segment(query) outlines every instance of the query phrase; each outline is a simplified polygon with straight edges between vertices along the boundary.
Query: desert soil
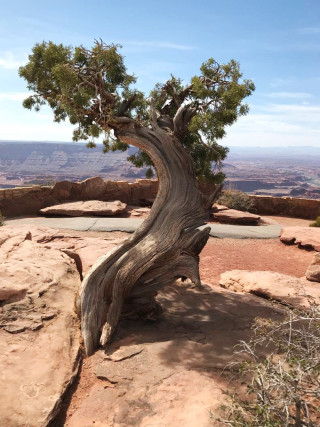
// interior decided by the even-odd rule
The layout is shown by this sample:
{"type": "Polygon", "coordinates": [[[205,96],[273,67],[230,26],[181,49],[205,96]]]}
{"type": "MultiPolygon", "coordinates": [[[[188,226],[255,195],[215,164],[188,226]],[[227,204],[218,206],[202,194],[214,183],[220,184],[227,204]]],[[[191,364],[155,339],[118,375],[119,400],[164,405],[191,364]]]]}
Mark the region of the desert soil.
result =
{"type": "Polygon", "coordinates": [[[273,215],[275,216],[265,216],[264,218],[276,221],[278,223],[283,226],[296,226],[309,227],[309,225],[314,221],[310,220],[297,218],[288,217],[278,216],[273,215]]]}
{"type": "MultiPolygon", "coordinates": [[[[228,401],[226,391],[232,391],[233,384],[220,375],[223,369],[234,357],[234,347],[239,341],[249,339],[250,329],[256,317],[279,318],[282,314],[281,309],[254,295],[238,294],[222,289],[219,285],[220,274],[233,269],[256,270],[269,270],[298,277],[304,276],[315,252],[302,250],[294,246],[286,246],[277,239],[265,240],[243,240],[210,238],[200,256],[200,269],[204,289],[196,289],[189,283],[178,282],[169,289],[162,290],[157,298],[165,312],[157,322],[137,320],[122,320],[107,351],[99,350],[91,357],[84,359],[79,379],[65,399],[62,413],[55,426],[81,427],[96,426],[102,427],[159,426],[219,426],[217,419],[221,405],[228,401]]],[[[82,234],[88,237],[125,238],[125,233],[103,233],[87,232],[82,234]]]]}

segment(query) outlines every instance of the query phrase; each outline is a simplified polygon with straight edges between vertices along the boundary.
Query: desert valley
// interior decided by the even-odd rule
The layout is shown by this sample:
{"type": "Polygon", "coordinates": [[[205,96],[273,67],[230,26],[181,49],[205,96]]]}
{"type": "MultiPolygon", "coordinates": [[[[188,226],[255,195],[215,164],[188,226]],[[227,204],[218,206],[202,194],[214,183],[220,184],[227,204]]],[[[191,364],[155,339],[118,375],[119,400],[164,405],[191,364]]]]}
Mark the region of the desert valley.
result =
{"type": "MultiPolygon", "coordinates": [[[[29,142],[23,141],[0,141],[0,188],[12,188],[18,186],[29,186],[37,184],[50,185],[61,180],[80,181],[93,176],[99,176],[107,180],[120,180],[133,181],[137,178],[144,178],[146,168],[137,168],[127,161],[127,157],[137,151],[133,146],[126,152],[110,152],[106,155],[102,151],[101,145],[91,149],[80,143],[29,142]]],[[[314,147],[232,147],[222,169],[226,175],[225,189],[231,187],[249,193],[259,195],[288,196],[320,199],[320,148],[314,147]]]]}

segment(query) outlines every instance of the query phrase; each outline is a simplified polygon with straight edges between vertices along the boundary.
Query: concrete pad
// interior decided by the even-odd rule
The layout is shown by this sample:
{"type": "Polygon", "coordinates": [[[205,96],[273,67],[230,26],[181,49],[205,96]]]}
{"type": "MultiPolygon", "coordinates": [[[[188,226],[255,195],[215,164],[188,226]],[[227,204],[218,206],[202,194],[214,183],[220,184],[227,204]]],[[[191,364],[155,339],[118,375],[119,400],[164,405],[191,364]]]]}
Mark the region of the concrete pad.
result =
{"type": "Polygon", "coordinates": [[[10,219],[6,220],[6,224],[10,226],[19,225],[32,225],[42,227],[65,229],[71,229],[79,231],[120,231],[132,233],[141,225],[144,219],[130,218],[114,218],[106,217],[102,218],[92,217],[19,217],[21,218],[10,219]]]}
{"type": "Polygon", "coordinates": [[[63,218],[56,217],[52,218],[40,217],[22,217],[18,218],[12,219],[7,219],[4,223],[11,226],[18,225],[32,225],[42,227],[54,228],[63,229],[71,229],[81,231],[86,231],[91,228],[94,224],[98,218],[92,217],[61,217],[63,218]]]}
{"type": "Polygon", "coordinates": [[[144,219],[130,218],[98,218],[95,222],[90,228],[90,231],[121,231],[125,232],[132,233],[143,223],[144,219]]]}
{"type": "MultiPolygon", "coordinates": [[[[141,225],[144,219],[140,218],[113,218],[107,217],[103,218],[91,217],[74,217],[70,218],[66,217],[57,218],[35,217],[20,217],[22,218],[8,219],[5,223],[11,226],[18,225],[26,225],[28,224],[43,227],[63,229],[71,229],[79,231],[120,231],[132,233],[141,225]]],[[[207,224],[201,228],[211,227],[210,236],[214,237],[223,238],[245,239],[249,238],[256,239],[261,239],[278,238],[281,230],[281,225],[251,226],[231,225],[223,224],[207,224]]]]}
{"type": "Polygon", "coordinates": [[[280,234],[281,230],[281,225],[254,226],[234,225],[220,224],[222,225],[208,224],[199,228],[204,228],[209,226],[211,229],[210,236],[220,238],[250,239],[265,239],[278,238],[280,234]]]}

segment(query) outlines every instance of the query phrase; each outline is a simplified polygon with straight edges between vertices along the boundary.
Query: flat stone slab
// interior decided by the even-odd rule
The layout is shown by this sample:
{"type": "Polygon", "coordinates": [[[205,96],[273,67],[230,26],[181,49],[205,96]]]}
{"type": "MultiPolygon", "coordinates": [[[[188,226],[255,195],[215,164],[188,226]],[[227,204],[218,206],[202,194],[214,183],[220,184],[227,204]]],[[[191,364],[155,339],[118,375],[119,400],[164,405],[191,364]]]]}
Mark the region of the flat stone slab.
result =
{"type": "Polygon", "coordinates": [[[55,228],[62,229],[67,229],[81,231],[120,231],[132,233],[143,223],[144,219],[142,218],[107,218],[85,217],[74,217],[70,218],[66,217],[54,217],[50,218],[40,217],[29,217],[25,218],[6,219],[6,224],[10,226],[32,225],[39,227],[55,228]]]}
{"type": "Polygon", "coordinates": [[[283,243],[290,244],[296,244],[300,247],[305,248],[311,248],[319,252],[320,252],[320,228],[314,227],[303,227],[297,226],[295,227],[284,227],[281,232],[280,239],[283,243]]]}
{"type": "Polygon", "coordinates": [[[267,239],[278,238],[280,234],[281,230],[281,225],[253,226],[247,226],[223,224],[208,224],[199,228],[201,229],[209,226],[211,229],[210,236],[220,238],[248,239],[267,239]]]}
{"type": "MultiPolygon", "coordinates": [[[[71,218],[65,217],[58,218],[32,217],[24,217],[20,218],[10,219],[6,220],[6,224],[12,226],[17,225],[21,226],[27,224],[42,227],[65,229],[71,229],[79,231],[120,231],[132,233],[143,223],[144,218],[107,218],[85,217],[75,217],[71,218]]],[[[250,238],[255,239],[263,239],[278,238],[281,230],[281,225],[253,226],[247,226],[220,224],[207,224],[198,228],[200,229],[210,227],[210,237],[244,239],[250,238]]]]}
{"type": "Polygon", "coordinates": [[[250,293],[267,299],[271,299],[298,307],[309,307],[312,301],[320,303],[320,285],[313,284],[304,278],[299,278],[271,271],[259,271],[233,270],[221,274],[220,279],[220,285],[224,288],[237,292],[250,293]]]}
{"type": "Polygon", "coordinates": [[[98,218],[89,230],[94,231],[121,231],[125,232],[132,233],[144,222],[144,219],[136,218],[98,218]]]}
{"type": "Polygon", "coordinates": [[[33,225],[38,227],[42,227],[62,229],[70,229],[80,231],[88,231],[94,225],[98,218],[94,217],[56,217],[49,218],[37,216],[35,217],[23,217],[12,219],[8,219],[5,221],[5,225],[12,226],[33,225]]]}
{"type": "Polygon", "coordinates": [[[54,215],[56,216],[63,215],[75,217],[82,216],[113,216],[121,214],[125,212],[127,205],[118,200],[112,201],[108,201],[91,200],[87,201],[79,201],[68,203],[61,204],[48,207],[42,209],[38,212],[43,215],[54,215]]]}
{"type": "Polygon", "coordinates": [[[232,224],[254,225],[258,225],[258,224],[260,220],[260,216],[252,214],[248,212],[243,212],[238,210],[232,209],[223,209],[213,213],[213,217],[221,223],[232,224]]]}

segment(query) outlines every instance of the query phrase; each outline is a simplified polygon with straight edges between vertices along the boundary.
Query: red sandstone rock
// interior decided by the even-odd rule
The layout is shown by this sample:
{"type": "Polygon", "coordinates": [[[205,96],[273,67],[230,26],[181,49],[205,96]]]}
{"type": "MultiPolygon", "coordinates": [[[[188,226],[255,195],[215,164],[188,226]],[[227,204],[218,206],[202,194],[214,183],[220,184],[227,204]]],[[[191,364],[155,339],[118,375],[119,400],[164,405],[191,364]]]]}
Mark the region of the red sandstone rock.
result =
{"type": "Polygon", "coordinates": [[[52,190],[51,195],[57,200],[71,200],[75,198],[79,195],[80,195],[80,183],[75,183],[67,181],[60,181],[55,184],[52,190]]]}
{"type": "Polygon", "coordinates": [[[81,199],[86,200],[91,200],[100,199],[104,197],[104,195],[106,188],[106,184],[104,180],[100,177],[93,177],[87,179],[80,183],[81,193],[81,199]]]}
{"type": "Polygon", "coordinates": [[[45,215],[55,215],[78,216],[112,216],[116,215],[121,214],[126,210],[126,204],[119,201],[110,201],[106,202],[95,200],[91,200],[89,201],[83,201],[61,204],[53,206],[48,207],[40,210],[39,213],[45,215]]]}
{"type": "Polygon", "coordinates": [[[320,287],[311,284],[304,278],[299,278],[270,271],[259,271],[233,270],[221,274],[220,279],[220,285],[224,288],[237,292],[251,293],[268,299],[272,299],[289,304],[293,306],[302,307],[309,307],[310,301],[314,301],[320,302],[320,287]]]}
{"type": "Polygon", "coordinates": [[[127,207],[130,214],[130,216],[138,217],[142,217],[144,218],[148,216],[150,212],[150,208],[146,207],[127,207]]]}
{"type": "Polygon", "coordinates": [[[212,207],[212,213],[215,213],[227,210],[228,210],[230,209],[226,206],[218,204],[214,204],[212,207]]]}
{"type": "Polygon", "coordinates": [[[320,252],[320,228],[312,227],[284,227],[281,232],[280,239],[283,243],[292,244],[296,244],[300,247],[307,248],[311,248],[315,250],[320,252]]]}
{"type": "MultiPolygon", "coordinates": [[[[53,249],[61,251],[74,260],[80,275],[85,275],[94,263],[107,252],[117,246],[127,237],[127,233],[107,233],[108,237],[104,237],[104,233],[94,233],[95,237],[89,237],[83,233],[61,231],[43,227],[27,226],[29,227],[16,226],[12,227],[6,226],[0,229],[12,234],[21,235],[23,240],[28,232],[31,236],[32,240],[47,249],[53,249]]],[[[1,236],[0,243],[1,245],[1,236]]]]}
{"type": "Polygon", "coordinates": [[[227,209],[225,210],[221,210],[216,213],[213,214],[214,218],[218,220],[219,222],[224,223],[231,224],[254,225],[258,225],[260,218],[258,215],[256,215],[246,212],[244,212],[232,209],[227,209]]]}
{"type": "Polygon", "coordinates": [[[320,253],[316,253],[314,257],[312,262],[308,268],[306,274],[306,278],[311,281],[316,282],[320,282],[320,253]]]}
{"type": "Polygon", "coordinates": [[[74,261],[59,250],[50,249],[33,241],[27,228],[24,232],[18,227],[5,227],[0,227],[0,259],[1,297],[3,304],[0,310],[0,361],[1,383],[0,391],[1,425],[8,427],[21,426],[46,426],[56,414],[67,386],[72,380],[78,368],[80,345],[80,332],[77,318],[73,310],[75,295],[80,285],[80,278],[74,261]]]}

